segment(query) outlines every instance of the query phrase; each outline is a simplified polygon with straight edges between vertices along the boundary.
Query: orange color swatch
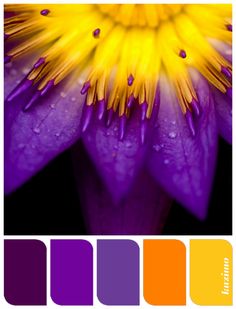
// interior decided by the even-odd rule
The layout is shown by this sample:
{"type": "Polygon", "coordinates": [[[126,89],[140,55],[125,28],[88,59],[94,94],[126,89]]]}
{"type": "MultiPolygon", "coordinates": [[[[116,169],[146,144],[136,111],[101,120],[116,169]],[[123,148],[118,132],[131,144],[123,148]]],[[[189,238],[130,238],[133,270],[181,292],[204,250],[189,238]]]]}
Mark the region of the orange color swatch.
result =
{"type": "Polygon", "coordinates": [[[178,240],[144,240],[144,297],[147,302],[152,305],[186,305],[186,249],[184,244],[178,240]]]}

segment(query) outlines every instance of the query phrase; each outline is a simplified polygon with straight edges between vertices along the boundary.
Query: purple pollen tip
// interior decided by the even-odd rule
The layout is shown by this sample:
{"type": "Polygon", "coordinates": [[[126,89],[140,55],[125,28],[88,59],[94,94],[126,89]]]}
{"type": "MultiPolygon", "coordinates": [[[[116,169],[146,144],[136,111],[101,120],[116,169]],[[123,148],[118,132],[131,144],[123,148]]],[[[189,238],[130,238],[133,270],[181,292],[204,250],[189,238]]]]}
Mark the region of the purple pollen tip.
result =
{"type": "Polygon", "coordinates": [[[134,96],[132,95],[134,94],[131,94],[128,99],[127,103],[127,107],[130,108],[132,107],[135,100],[134,96]]]}
{"type": "Polygon", "coordinates": [[[44,57],[40,57],[34,65],[34,67],[35,69],[39,67],[43,64],[45,63],[45,58],[44,57]]]}
{"type": "Polygon", "coordinates": [[[82,95],[86,94],[89,89],[91,86],[89,81],[85,82],[80,92],[82,95]]]}
{"type": "Polygon", "coordinates": [[[4,64],[6,64],[10,62],[12,58],[12,56],[6,55],[4,58],[4,64]]]}
{"type": "Polygon", "coordinates": [[[179,56],[182,58],[186,58],[187,56],[186,51],[181,49],[179,52],[179,56]]]}
{"type": "Polygon", "coordinates": [[[98,38],[100,34],[101,30],[98,28],[93,31],[93,36],[96,38],[98,38]]]}
{"type": "Polygon", "coordinates": [[[113,112],[114,114],[113,108],[110,108],[108,111],[107,120],[106,124],[108,128],[110,125],[111,125],[113,117],[113,112]]]}
{"type": "Polygon", "coordinates": [[[232,89],[230,86],[228,89],[227,87],[226,94],[226,95],[232,99],[232,89]]]}
{"type": "Polygon", "coordinates": [[[195,127],[194,124],[192,115],[190,111],[188,110],[187,109],[185,116],[188,126],[193,137],[196,135],[195,127]]]}
{"type": "Polygon", "coordinates": [[[134,78],[132,74],[130,74],[127,80],[128,82],[128,86],[131,86],[133,84],[134,78]]]}
{"type": "Polygon", "coordinates": [[[33,85],[33,80],[26,79],[22,81],[9,95],[6,100],[9,102],[11,101],[19,95],[24,92],[33,85]]]}
{"type": "Polygon", "coordinates": [[[232,75],[231,71],[227,68],[223,66],[221,67],[221,71],[227,78],[231,78],[232,76],[232,75]]]}
{"type": "Polygon", "coordinates": [[[140,136],[141,138],[141,143],[143,146],[146,140],[147,132],[147,121],[142,121],[141,126],[140,136]]]}
{"type": "Polygon", "coordinates": [[[92,116],[93,112],[93,105],[85,105],[83,113],[85,114],[83,114],[82,129],[83,134],[87,129],[91,121],[92,116]]]}
{"type": "Polygon", "coordinates": [[[125,129],[127,119],[125,115],[122,115],[120,118],[119,134],[119,140],[122,141],[124,139],[125,129]]]}
{"type": "Polygon", "coordinates": [[[148,107],[148,105],[146,101],[144,102],[140,105],[141,107],[141,119],[143,122],[146,118],[146,115],[148,107]]]}
{"type": "Polygon", "coordinates": [[[44,9],[40,11],[40,14],[43,16],[47,16],[50,12],[50,10],[46,9],[44,9]]]}
{"type": "Polygon", "coordinates": [[[191,103],[192,109],[195,115],[199,117],[200,115],[200,110],[199,103],[193,98],[192,102],[191,103]]]}
{"type": "Polygon", "coordinates": [[[41,96],[44,96],[54,85],[54,80],[52,79],[53,80],[49,80],[46,85],[41,91],[41,96]]]}
{"type": "Polygon", "coordinates": [[[23,111],[25,112],[29,110],[35,102],[39,99],[40,95],[40,91],[37,90],[36,92],[27,104],[23,107],[23,111]]]}
{"type": "Polygon", "coordinates": [[[101,100],[99,100],[98,103],[98,119],[101,120],[102,120],[103,116],[104,116],[105,108],[105,100],[103,99],[101,100]]]}
{"type": "Polygon", "coordinates": [[[227,23],[226,28],[228,31],[232,32],[232,24],[228,24],[227,23]]]}

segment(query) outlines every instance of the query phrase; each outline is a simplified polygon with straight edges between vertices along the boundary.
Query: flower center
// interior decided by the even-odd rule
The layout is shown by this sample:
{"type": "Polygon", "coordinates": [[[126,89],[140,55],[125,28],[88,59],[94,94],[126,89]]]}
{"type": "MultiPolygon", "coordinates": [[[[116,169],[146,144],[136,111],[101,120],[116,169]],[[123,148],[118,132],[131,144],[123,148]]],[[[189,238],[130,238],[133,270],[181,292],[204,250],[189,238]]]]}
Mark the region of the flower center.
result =
{"type": "Polygon", "coordinates": [[[125,4],[127,5],[119,4],[114,4],[106,5],[100,4],[102,5],[98,5],[99,10],[106,16],[109,16],[113,21],[122,25],[126,27],[134,27],[132,26],[141,27],[149,27],[154,28],[159,26],[161,22],[165,21],[173,17],[178,14],[182,10],[183,5],[178,4],[174,5],[164,4],[166,5],[160,4],[125,4]]]}
{"type": "Polygon", "coordinates": [[[83,81],[82,94],[86,94],[86,105],[92,107],[99,103],[100,109],[99,117],[102,118],[105,109],[116,112],[121,116],[128,117],[134,104],[142,109],[142,120],[151,117],[154,104],[156,99],[157,87],[161,73],[166,74],[170,83],[174,89],[181,108],[187,119],[192,119],[189,115],[193,112],[199,113],[197,94],[194,89],[189,71],[191,67],[197,69],[206,79],[223,93],[231,94],[231,78],[232,68],[230,63],[212,47],[207,38],[213,38],[231,44],[232,33],[231,16],[231,5],[153,5],[149,4],[71,5],[51,5],[6,5],[5,9],[7,13],[13,13],[5,20],[5,38],[12,40],[18,39],[21,43],[11,49],[5,57],[6,62],[13,60],[22,54],[31,52],[35,50],[42,50],[41,55],[28,74],[26,80],[8,97],[8,101],[32,85],[38,84],[38,91],[26,106],[25,110],[31,107],[39,98],[44,95],[73,71],[77,72],[83,81]]]}

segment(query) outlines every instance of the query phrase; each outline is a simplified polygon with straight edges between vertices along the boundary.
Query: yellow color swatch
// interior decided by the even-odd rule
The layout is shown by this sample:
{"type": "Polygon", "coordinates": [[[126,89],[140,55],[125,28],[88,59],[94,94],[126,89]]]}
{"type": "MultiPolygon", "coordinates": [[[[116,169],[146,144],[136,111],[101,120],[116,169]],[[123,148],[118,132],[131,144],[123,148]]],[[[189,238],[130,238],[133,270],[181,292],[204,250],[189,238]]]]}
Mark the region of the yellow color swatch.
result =
{"type": "Polygon", "coordinates": [[[214,240],[199,239],[199,240],[190,240],[190,294],[193,302],[198,305],[232,305],[232,271],[233,273],[232,264],[232,247],[230,243],[225,240],[214,240]]]}

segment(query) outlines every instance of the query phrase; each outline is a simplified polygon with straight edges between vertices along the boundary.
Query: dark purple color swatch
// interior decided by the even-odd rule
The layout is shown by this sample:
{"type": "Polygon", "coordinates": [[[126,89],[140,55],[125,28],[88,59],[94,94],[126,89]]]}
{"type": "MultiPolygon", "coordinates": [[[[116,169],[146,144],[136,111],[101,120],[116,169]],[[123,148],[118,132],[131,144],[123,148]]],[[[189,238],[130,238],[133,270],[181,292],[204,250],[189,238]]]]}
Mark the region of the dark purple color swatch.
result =
{"type": "Polygon", "coordinates": [[[106,305],[139,305],[139,247],[134,241],[128,240],[98,240],[97,251],[97,292],[100,302],[106,305]]]}
{"type": "Polygon", "coordinates": [[[46,247],[41,241],[35,240],[4,240],[4,295],[7,302],[13,305],[46,305],[46,247]]]}
{"type": "Polygon", "coordinates": [[[93,305],[93,249],[90,243],[84,240],[51,240],[51,297],[54,302],[59,305],[93,305]]]}

